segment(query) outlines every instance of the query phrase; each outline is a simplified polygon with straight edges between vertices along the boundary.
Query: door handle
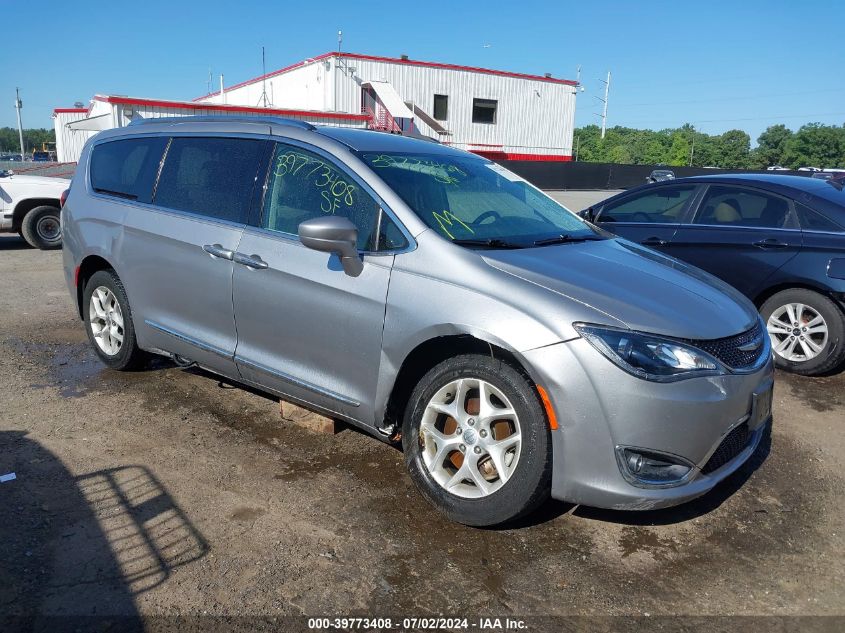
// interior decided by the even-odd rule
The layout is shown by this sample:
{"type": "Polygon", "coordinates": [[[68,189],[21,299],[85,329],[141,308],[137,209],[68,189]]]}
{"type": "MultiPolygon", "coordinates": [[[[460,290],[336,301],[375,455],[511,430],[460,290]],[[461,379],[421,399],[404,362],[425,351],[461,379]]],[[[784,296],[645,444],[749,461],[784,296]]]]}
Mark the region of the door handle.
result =
{"type": "Polygon", "coordinates": [[[666,246],[668,243],[668,241],[661,239],[657,237],[650,237],[640,242],[642,245],[651,246],[666,246]]]}
{"type": "Polygon", "coordinates": [[[204,245],[202,248],[205,252],[216,258],[221,258],[226,259],[231,261],[235,255],[234,251],[226,249],[221,245],[216,243],[211,245],[204,245]]]}
{"type": "Polygon", "coordinates": [[[262,260],[260,256],[255,254],[247,256],[242,253],[236,252],[234,255],[234,262],[255,270],[262,270],[268,268],[268,263],[262,260]]]}
{"type": "Polygon", "coordinates": [[[762,240],[753,243],[754,246],[763,249],[779,249],[786,248],[790,245],[786,243],[774,238],[770,238],[762,240]]]}

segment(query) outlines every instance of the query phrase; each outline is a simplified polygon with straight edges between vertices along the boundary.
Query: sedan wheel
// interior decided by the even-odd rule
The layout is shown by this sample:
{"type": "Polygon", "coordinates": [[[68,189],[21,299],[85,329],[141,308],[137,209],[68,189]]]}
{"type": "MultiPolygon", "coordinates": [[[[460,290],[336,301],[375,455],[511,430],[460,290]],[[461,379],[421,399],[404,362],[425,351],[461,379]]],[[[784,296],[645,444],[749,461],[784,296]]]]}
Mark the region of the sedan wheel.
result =
{"type": "Polygon", "coordinates": [[[793,362],[803,362],[816,358],[827,346],[829,332],[827,323],[822,315],[812,307],[801,303],[789,303],[774,310],[767,322],[767,328],[771,339],[774,352],[786,360],[793,362]]]}
{"type": "Polygon", "coordinates": [[[775,365],[785,370],[804,375],[821,375],[834,370],[845,362],[845,314],[830,298],[820,293],[804,288],[792,288],[776,293],[759,308],[766,325],[771,340],[775,365]]]}

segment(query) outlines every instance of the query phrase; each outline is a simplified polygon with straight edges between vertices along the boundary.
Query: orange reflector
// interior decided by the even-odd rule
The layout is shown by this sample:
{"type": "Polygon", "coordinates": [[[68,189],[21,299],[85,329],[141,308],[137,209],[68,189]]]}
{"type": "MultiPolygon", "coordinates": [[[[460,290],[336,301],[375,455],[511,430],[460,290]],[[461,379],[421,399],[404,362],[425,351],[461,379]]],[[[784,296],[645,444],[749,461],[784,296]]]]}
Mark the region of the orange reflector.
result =
{"type": "Polygon", "coordinates": [[[77,266],[74,271],[74,287],[78,287],[80,270],[81,266],[77,266]]]}
{"type": "Polygon", "coordinates": [[[548,419],[550,428],[557,431],[558,427],[556,416],[550,400],[546,391],[541,385],[537,385],[537,389],[546,412],[548,419]]]}

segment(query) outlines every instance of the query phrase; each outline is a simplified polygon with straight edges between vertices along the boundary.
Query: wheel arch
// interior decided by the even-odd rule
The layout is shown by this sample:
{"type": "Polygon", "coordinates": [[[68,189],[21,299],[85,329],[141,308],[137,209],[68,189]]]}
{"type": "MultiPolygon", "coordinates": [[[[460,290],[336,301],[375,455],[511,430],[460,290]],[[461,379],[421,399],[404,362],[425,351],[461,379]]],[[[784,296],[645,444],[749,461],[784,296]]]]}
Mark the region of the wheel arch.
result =
{"type": "Polygon", "coordinates": [[[18,202],[15,207],[13,213],[13,230],[20,231],[25,215],[30,211],[41,206],[49,206],[54,207],[59,211],[61,206],[59,198],[27,198],[18,202]]]}
{"type": "Polygon", "coordinates": [[[88,280],[95,273],[102,270],[115,270],[113,265],[101,255],[91,254],[84,258],[80,263],[75,274],[76,282],[76,307],[79,318],[83,319],[82,300],[83,291],[88,280]]]}
{"type": "Polygon", "coordinates": [[[836,294],[829,289],[822,286],[802,281],[791,283],[785,282],[769,287],[762,291],[754,298],[753,302],[759,311],[765,302],[778,293],[786,290],[801,289],[811,291],[826,297],[831,300],[837,305],[842,305],[836,294]]]}
{"type": "Polygon", "coordinates": [[[416,345],[403,359],[392,385],[384,409],[384,418],[382,423],[384,428],[399,428],[411,393],[420,380],[432,367],[453,356],[471,353],[488,356],[504,361],[522,373],[536,390],[536,382],[529,369],[528,365],[518,352],[508,348],[493,337],[482,337],[475,333],[455,333],[430,337],[416,345]]]}

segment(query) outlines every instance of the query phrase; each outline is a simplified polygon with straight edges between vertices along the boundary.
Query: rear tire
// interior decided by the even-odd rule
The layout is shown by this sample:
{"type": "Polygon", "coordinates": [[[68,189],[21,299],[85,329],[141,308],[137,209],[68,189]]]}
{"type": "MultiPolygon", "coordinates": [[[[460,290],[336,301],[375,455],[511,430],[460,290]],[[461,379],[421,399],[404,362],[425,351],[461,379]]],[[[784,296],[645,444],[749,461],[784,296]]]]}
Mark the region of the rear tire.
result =
{"type": "Polygon", "coordinates": [[[138,348],[131,311],[125,290],[118,276],[111,270],[96,271],[88,280],[83,291],[83,317],[88,337],[95,351],[104,364],[113,369],[121,371],[128,371],[142,368],[149,355],[138,348]]]}
{"type": "Polygon", "coordinates": [[[32,246],[41,250],[49,250],[61,248],[62,242],[60,219],[60,210],[52,206],[38,206],[27,212],[23,219],[20,232],[23,238],[32,246]]]}
{"type": "Polygon", "coordinates": [[[491,526],[511,521],[532,511],[544,501],[550,493],[552,457],[550,432],[543,407],[533,386],[521,372],[503,361],[480,355],[462,355],[444,361],[429,371],[413,391],[404,416],[402,441],[406,464],[412,479],[424,497],[451,520],[471,526],[491,526]]]}
{"type": "Polygon", "coordinates": [[[819,293],[803,288],[794,288],[779,292],[768,299],[761,308],[760,312],[767,326],[772,342],[775,364],[779,368],[801,375],[814,376],[830,372],[845,362],[845,315],[830,299],[819,293]]]}

